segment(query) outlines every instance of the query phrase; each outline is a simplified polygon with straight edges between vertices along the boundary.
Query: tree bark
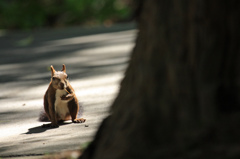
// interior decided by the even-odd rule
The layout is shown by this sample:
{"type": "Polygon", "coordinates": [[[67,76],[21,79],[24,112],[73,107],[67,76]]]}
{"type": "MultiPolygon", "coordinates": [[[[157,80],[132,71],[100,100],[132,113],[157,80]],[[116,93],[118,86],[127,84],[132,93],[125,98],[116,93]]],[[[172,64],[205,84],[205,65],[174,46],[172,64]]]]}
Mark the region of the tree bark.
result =
{"type": "Polygon", "coordinates": [[[86,149],[81,158],[88,159],[157,158],[163,157],[168,158],[213,158],[217,156],[224,158],[240,156],[239,133],[240,120],[239,109],[240,67],[239,63],[240,57],[240,28],[240,1],[234,0],[181,0],[135,0],[137,21],[139,30],[134,49],[117,97],[111,108],[111,115],[104,120],[100,127],[92,144],[86,149]]]}

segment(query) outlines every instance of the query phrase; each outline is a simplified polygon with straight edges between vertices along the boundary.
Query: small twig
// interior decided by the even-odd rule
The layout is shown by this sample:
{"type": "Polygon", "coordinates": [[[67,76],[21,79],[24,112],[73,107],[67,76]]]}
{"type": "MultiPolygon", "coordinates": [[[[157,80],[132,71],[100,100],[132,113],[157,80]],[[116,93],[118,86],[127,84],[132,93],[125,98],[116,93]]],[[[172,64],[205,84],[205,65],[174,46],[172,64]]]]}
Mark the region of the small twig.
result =
{"type": "Polygon", "coordinates": [[[65,89],[64,89],[68,94],[72,94],[70,93],[65,89]]]}

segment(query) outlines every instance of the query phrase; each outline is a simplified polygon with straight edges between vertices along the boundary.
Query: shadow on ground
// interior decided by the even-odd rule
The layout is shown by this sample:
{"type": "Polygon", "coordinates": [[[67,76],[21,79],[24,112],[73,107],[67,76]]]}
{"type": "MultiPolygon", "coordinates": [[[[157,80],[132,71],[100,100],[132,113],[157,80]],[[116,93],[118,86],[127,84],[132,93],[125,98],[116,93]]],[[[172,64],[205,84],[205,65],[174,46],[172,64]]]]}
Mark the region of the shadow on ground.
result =
{"type": "MultiPolygon", "coordinates": [[[[24,133],[25,134],[30,134],[41,133],[51,129],[57,129],[55,128],[47,127],[43,127],[43,125],[42,125],[40,126],[39,126],[31,128],[28,129],[28,132],[24,133]]],[[[72,123],[68,123],[64,122],[66,123],[59,123],[59,127],[60,125],[61,127],[65,125],[71,124],[72,123]]]]}
{"type": "Polygon", "coordinates": [[[96,28],[94,29],[78,28],[58,30],[45,30],[38,32],[12,32],[0,37],[0,88],[1,92],[0,97],[0,129],[1,133],[0,156],[19,156],[39,154],[43,154],[70,149],[78,149],[80,145],[90,141],[102,120],[108,113],[109,107],[118,89],[117,82],[120,80],[129,60],[129,55],[134,45],[136,31],[131,23],[126,25],[121,25],[110,28],[96,28]],[[40,112],[43,106],[43,96],[49,83],[51,74],[48,66],[53,65],[56,70],[61,70],[62,64],[66,65],[70,81],[84,106],[86,121],[89,126],[85,127],[85,123],[81,124],[74,124],[67,122],[56,129],[41,128],[42,124],[37,121],[40,112]],[[18,45],[20,40],[27,39],[30,35],[33,41],[27,45],[22,46],[18,45]]]}

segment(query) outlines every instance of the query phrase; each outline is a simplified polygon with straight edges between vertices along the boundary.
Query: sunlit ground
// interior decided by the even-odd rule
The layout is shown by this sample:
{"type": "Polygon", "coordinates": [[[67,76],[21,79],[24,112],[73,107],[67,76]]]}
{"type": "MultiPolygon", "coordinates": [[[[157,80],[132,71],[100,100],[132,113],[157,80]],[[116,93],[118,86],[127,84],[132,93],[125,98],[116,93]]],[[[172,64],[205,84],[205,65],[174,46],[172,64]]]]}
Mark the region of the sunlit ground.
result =
{"type": "Polygon", "coordinates": [[[44,32],[31,35],[34,41],[24,46],[16,46],[15,44],[25,35],[17,33],[0,37],[0,42],[4,41],[0,50],[1,57],[0,62],[0,88],[1,92],[0,97],[0,156],[18,155],[27,154],[47,154],[45,153],[69,149],[77,149],[83,144],[90,141],[102,120],[108,113],[109,107],[117,94],[119,87],[119,83],[123,77],[123,74],[128,62],[130,53],[134,45],[136,30],[129,28],[123,28],[114,32],[86,35],[82,35],[75,29],[78,35],[68,37],[66,33],[60,31],[49,33],[44,32]],[[68,74],[72,85],[76,92],[79,101],[83,103],[84,109],[83,117],[87,119],[86,123],[82,124],[70,124],[70,121],[56,129],[44,129],[40,127],[43,123],[37,121],[40,111],[43,107],[43,96],[48,86],[50,78],[50,72],[47,68],[53,64],[56,70],[60,70],[62,64],[66,64],[68,74]],[[52,38],[53,35],[57,35],[57,38],[52,38]]]}

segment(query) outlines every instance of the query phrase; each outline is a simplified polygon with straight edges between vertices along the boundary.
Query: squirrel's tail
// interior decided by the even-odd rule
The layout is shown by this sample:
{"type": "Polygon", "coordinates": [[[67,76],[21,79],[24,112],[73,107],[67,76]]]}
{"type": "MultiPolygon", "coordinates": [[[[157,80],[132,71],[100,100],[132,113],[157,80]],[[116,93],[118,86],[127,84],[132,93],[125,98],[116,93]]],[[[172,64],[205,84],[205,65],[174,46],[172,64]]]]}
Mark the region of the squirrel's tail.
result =
{"type": "Polygon", "coordinates": [[[41,110],[40,112],[39,119],[37,119],[41,122],[46,122],[50,120],[48,118],[47,115],[44,110],[41,110]]]}

